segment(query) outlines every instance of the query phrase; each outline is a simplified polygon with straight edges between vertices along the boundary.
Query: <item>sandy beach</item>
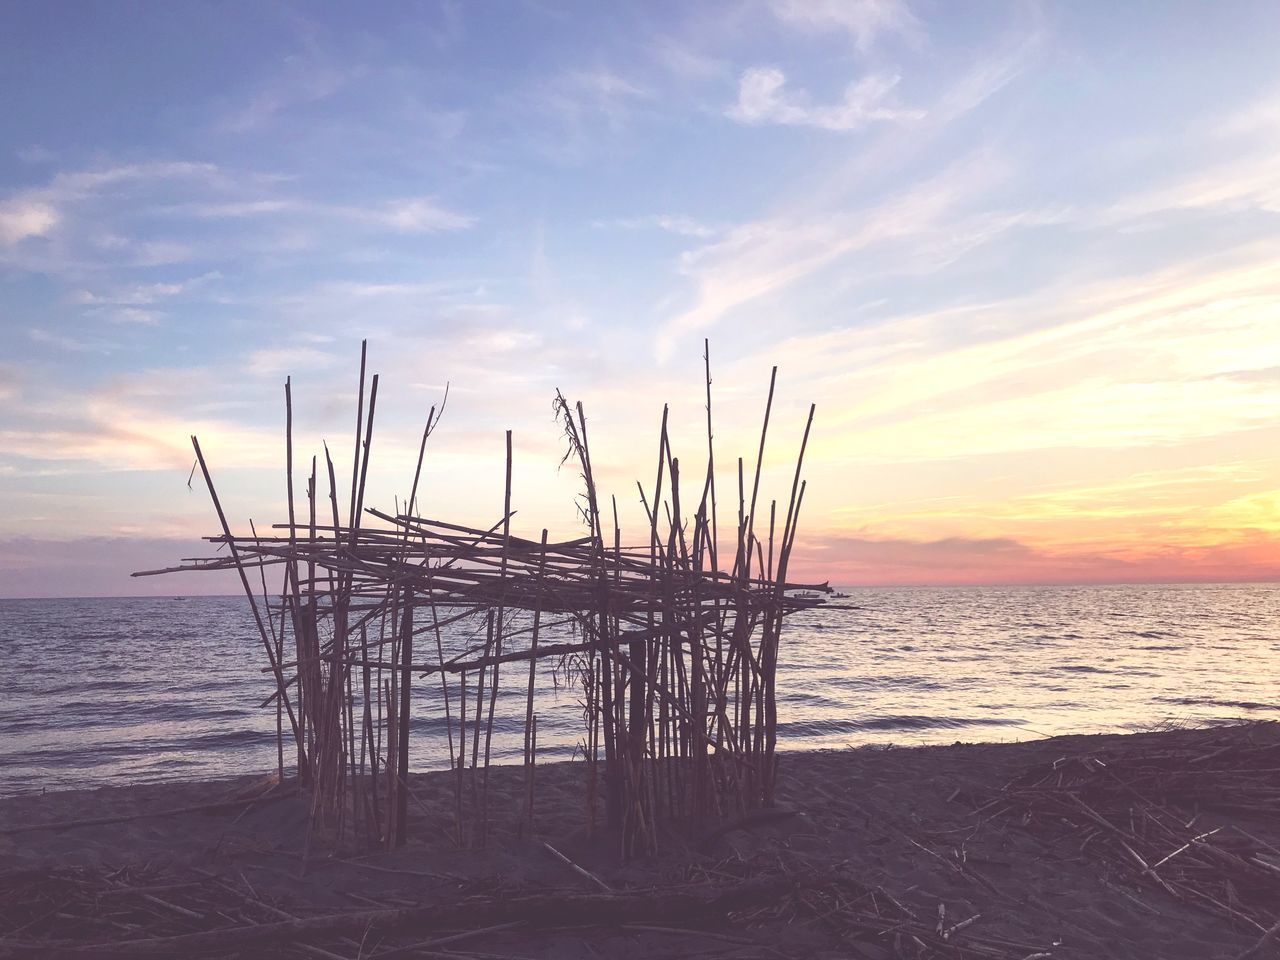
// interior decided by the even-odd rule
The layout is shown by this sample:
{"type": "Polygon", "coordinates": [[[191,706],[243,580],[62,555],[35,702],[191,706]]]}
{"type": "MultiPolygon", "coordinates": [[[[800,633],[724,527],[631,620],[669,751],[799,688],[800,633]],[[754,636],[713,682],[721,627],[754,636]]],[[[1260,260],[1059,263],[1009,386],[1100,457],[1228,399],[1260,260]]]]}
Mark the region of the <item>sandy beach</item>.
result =
{"type": "Polygon", "coordinates": [[[776,810],[666,832],[659,856],[620,862],[613,836],[584,829],[584,765],[558,764],[540,768],[538,804],[531,833],[517,823],[523,777],[518,767],[494,767],[490,787],[494,817],[486,850],[460,850],[452,840],[453,780],[448,772],[414,776],[408,846],[372,856],[307,848],[305,795],[262,776],[25,796],[0,801],[0,956],[646,957],[747,957],[1229,958],[1277,955],[1271,936],[1280,881],[1280,731],[1271,723],[1117,736],[1064,737],[1025,743],[787,753],[783,756],[776,810]]]}

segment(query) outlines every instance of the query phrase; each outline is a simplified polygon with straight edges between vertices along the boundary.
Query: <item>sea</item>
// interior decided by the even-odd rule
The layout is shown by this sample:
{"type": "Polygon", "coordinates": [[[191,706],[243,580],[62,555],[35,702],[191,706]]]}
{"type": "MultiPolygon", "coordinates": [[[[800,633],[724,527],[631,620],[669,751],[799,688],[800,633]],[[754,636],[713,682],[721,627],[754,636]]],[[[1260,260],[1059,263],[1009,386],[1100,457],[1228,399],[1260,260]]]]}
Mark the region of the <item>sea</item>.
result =
{"type": "MultiPolygon", "coordinates": [[[[788,750],[1033,739],[1068,733],[1128,732],[1170,725],[1280,718],[1275,669],[1280,651],[1280,584],[1034,586],[1030,587],[842,588],[849,596],[787,618],[778,672],[779,748],[788,750]]],[[[148,781],[213,778],[275,768],[277,710],[262,703],[274,689],[258,634],[244,597],[0,600],[0,796],[148,781]]],[[[570,759],[579,752],[583,729],[582,690],[550,666],[538,673],[536,701],[539,761],[570,759]]],[[[438,680],[414,681],[413,770],[448,767],[447,729],[438,680]]],[[[525,682],[522,666],[503,675],[495,718],[493,762],[518,762],[523,748],[525,682]]],[[[475,638],[456,631],[445,638],[448,650],[460,650],[475,638]]]]}

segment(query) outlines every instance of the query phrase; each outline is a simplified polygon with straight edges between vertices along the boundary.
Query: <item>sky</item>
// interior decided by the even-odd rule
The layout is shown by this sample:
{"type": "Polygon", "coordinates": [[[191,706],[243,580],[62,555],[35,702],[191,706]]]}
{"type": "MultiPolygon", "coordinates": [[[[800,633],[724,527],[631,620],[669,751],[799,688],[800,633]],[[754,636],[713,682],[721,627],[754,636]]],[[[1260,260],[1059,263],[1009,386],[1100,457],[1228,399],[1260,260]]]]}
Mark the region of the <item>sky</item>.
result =
{"type": "Polygon", "coordinates": [[[360,340],[380,381],[368,504],[391,510],[408,492],[423,421],[449,390],[444,416],[428,445],[419,512],[486,527],[502,514],[505,430],[513,430],[515,532],[579,536],[573,472],[550,407],[557,388],[587,410],[594,466],[630,541],[647,539],[635,480],[652,484],[663,404],[691,486],[705,471],[704,340],[709,340],[719,489],[732,501],[738,456],[752,467],[773,365],[779,367],[761,494],[785,502],[810,402],[816,405],[793,575],[842,584],[968,584],[1280,579],[1280,64],[1280,7],[1271,2],[971,4],[893,0],[303,4],[90,2],[0,5],[0,580],[0,597],[231,592],[233,582],[201,574],[132,580],[127,573],[206,554],[218,521],[193,466],[190,434],[197,434],[237,531],[285,519],[284,380],[291,375],[299,475],[328,442],[342,490],[351,474],[360,340]]]}

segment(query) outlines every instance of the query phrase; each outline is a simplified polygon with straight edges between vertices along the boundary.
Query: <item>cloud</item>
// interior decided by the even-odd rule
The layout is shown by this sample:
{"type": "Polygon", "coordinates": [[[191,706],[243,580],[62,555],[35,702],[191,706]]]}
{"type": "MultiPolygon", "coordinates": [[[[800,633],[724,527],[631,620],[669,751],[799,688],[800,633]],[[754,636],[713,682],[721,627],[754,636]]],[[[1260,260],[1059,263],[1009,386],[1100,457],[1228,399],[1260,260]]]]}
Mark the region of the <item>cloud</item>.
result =
{"type": "Polygon", "coordinates": [[[54,347],[66,351],[80,353],[109,353],[116,349],[116,345],[100,340],[88,340],[65,336],[46,330],[38,328],[30,328],[28,332],[28,338],[33,342],[54,347]]]}
{"type": "Polygon", "coordinates": [[[122,307],[122,308],[110,311],[107,315],[109,320],[114,323],[127,324],[156,325],[164,315],[156,311],[143,309],[136,307],[122,307]]]}
{"type": "Polygon", "coordinates": [[[595,221],[593,225],[598,228],[613,227],[628,230],[643,230],[656,229],[681,236],[709,239],[719,233],[719,229],[700,222],[690,217],[681,215],[653,214],[645,216],[618,219],[610,221],[595,221]]]}
{"type": "Polygon", "coordinates": [[[0,200],[0,262],[26,272],[53,274],[82,274],[109,261],[112,266],[152,266],[185,261],[194,254],[191,245],[163,238],[134,239],[102,224],[104,216],[121,221],[140,211],[139,197],[150,198],[164,186],[185,181],[188,191],[198,184],[208,189],[226,189],[230,180],[215,164],[159,161],[57,172],[44,185],[17,190],[0,200]],[[47,237],[50,242],[36,245],[21,242],[34,237],[47,237]]]}
{"type": "Polygon", "coordinates": [[[15,151],[15,156],[24,163],[32,165],[37,165],[49,163],[56,159],[56,153],[38,144],[33,144],[28,146],[20,148],[15,151]]]}
{"type": "Polygon", "coordinates": [[[294,201],[279,199],[261,199],[186,203],[163,208],[159,212],[184,214],[207,219],[232,219],[261,216],[304,209],[304,205],[294,201]]]}
{"type": "Polygon", "coordinates": [[[302,370],[327,368],[335,363],[336,359],[330,354],[312,347],[283,347],[256,350],[249,355],[246,365],[248,372],[257,376],[274,375],[302,370]]]}
{"type": "Polygon", "coordinates": [[[442,282],[388,282],[366,281],[330,281],[320,285],[314,290],[300,294],[294,301],[306,306],[320,299],[332,303],[335,298],[357,300],[376,298],[428,298],[448,293],[452,289],[450,285],[442,282]]]}
{"type": "Polygon", "coordinates": [[[373,209],[347,208],[337,208],[356,219],[378,225],[402,233],[428,233],[466,229],[475,223],[475,218],[442,208],[429,198],[414,198],[406,200],[393,201],[373,209]]]}
{"type": "Polygon", "coordinates": [[[1262,383],[1267,384],[1280,383],[1280,365],[1258,368],[1253,368],[1225,371],[1211,375],[1217,379],[1224,379],[1247,383],[1262,383]]]}
{"type": "Polygon", "coordinates": [[[662,36],[655,41],[650,52],[654,59],[667,70],[679,77],[689,80],[703,80],[720,77],[729,73],[731,68],[728,62],[708,55],[690,45],[670,36],[662,36]]]}
{"type": "Polygon", "coordinates": [[[912,42],[919,42],[923,33],[922,25],[903,0],[770,0],[769,7],[774,16],[784,23],[813,31],[826,31],[835,30],[847,33],[860,51],[867,52],[882,35],[899,35],[912,42]]]}
{"type": "Polygon", "coordinates": [[[49,203],[33,200],[24,200],[19,198],[0,205],[0,243],[9,246],[14,246],[25,239],[46,236],[59,224],[61,217],[57,209],[49,203]]]}
{"type": "Polygon", "coordinates": [[[121,288],[109,293],[97,294],[83,289],[75,292],[70,298],[73,303],[86,306],[116,305],[123,306],[146,306],[190,292],[222,278],[222,274],[217,270],[179,281],[136,284],[121,288]]]}
{"type": "Polygon", "coordinates": [[[835,533],[806,534],[802,528],[791,565],[791,574],[800,579],[826,580],[839,585],[953,585],[998,583],[1019,584],[1178,581],[1268,580],[1280,575],[1280,538],[1267,534],[1248,542],[1189,548],[1160,542],[1143,544],[1127,555],[1079,549],[1054,549],[1039,547],[1006,537],[990,538],[951,537],[936,539],[886,538],[835,533]]]}
{"type": "Polygon", "coordinates": [[[223,173],[216,164],[185,161],[155,161],[144,163],[115,165],[76,171],[57,172],[47,187],[36,191],[61,199],[84,197],[115,185],[154,181],[192,179],[216,182],[225,180],[223,173]]]}
{"type": "Polygon", "coordinates": [[[521,119],[531,119],[535,125],[532,136],[544,153],[554,160],[571,163],[582,163],[588,155],[627,130],[639,105],[654,98],[651,91],[628,80],[609,68],[567,70],[533,87],[517,99],[521,119]]]}
{"type": "Polygon", "coordinates": [[[19,368],[15,365],[7,364],[0,364],[0,400],[8,400],[17,396],[23,379],[19,368]]]}
{"type": "Polygon", "coordinates": [[[235,219],[277,216],[333,218],[405,234],[456,231],[474,226],[477,218],[445,208],[434,197],[406,197],[363,205],[353,204],[340,204],[285,198],[187,203],[164,207],[160,212],[209,219],[235,219]]]}
{"type": "MultiPolygon", "coordinates": [[[[244,275],[266,265],[296,264],[320,253],[352,260],[375,235],[415,237],[466,230],[477,220],[428,194],[358,193],[351,195],[281,196],[282,177],[188,161],[159,162],[106,165],[54,173],[43,184],[0,196],[0,265],[11,272],[60,278],[72,287],[68,294],[85,307],[112,305],[136,308],[191,294],[199,283],[174,278],[171,271],[156,277],[134,272],[173,265],[201,265],[210,280],[233,264],[239,276],[228,285],[242,286],[244,275]],[[253,219],[265,221],[265,228],[240,222],[253,219]],[[229,221],[211,230],[206,221],[229,221]]],[[[378,246],[378,254],[391,259],[403,252],[386,244],[378,246]]],[[[121,312],[112,320],[143,320],[140,313],[121,312]]]]}
{"type": "Polygon", "coordinates": [[[1259,135],[1274,141],[1280,133],[1280,91],[1269,90],[1262,98],[1227,114],[1216,126],[1213,131],[1216,136],[1223,138],[1252,138],[1259,135]]]}
{"type": "Polygon", "coordinates": [[[624,125],[634,102],[651,98],[651,93],[645,88],[635,85],[608,68],[566,70],[534,93],[536,103],[545,111],[554,115],[567,125],[576,129],[582,124],[602,120],[614,130],[624,125]]]}
{"type": "MultiPolygon", "coordinates": [[[[28,388],[25,405],[12,410],[7,423],[0,423],[0,448],[5,456],[46,463],[70,462],[66,465],[83,469],[86,464],[96,473],[119,471],[181,471],[191,466],[190,434],[198,434],[203,446],[228,468],[257,467],[274,463],[278,445],[277,432],[231,419],[242,414],[242,406],[215,391],[223,381],[214,368],[193,367],[182,369],[162,369],[114,379],[103,385],[40,395],[28,388]]],[[[252,385],[246,383],[239,397],[255,397],[252,385]]]]}
{"type": "Polygon", "coordinates": [[[854,132],[874,122],[918,120],[925,116],[925,112],[888,105],[887,98],[899,81],[897,76],[869,75],[849,85],[841,102],[833,105],[812,105],[804,91],[792,92],[787,89],[785,73],[775,67],[755,67],[744,72],[740,79],[737,102],[725,112],[728,117],[740,123],[756,126],[767,124],[814,127],[834,132],[854,132]]]}
{"type": "Polygon", "coordinates": [[[271,123],[282,113],[326,100],[341,91],[366,72],[363,67],[338,67],[312,49],[307,52],[286,57],[280,70],[268,80],[242,105],[230,111],[221,122],[220,128],[226,132],[244,134],[257,131],[271,123]]]}
{"type": "Polygon", "coordinates": [[[1268,145],[1261,150],[1212,165],[1202,165],[1192,174],[1178,178],[1172,178],[1150,189],[1132,192],[1123,199],[1091,214],[1090,219],[1094,225],[1107,226],[1180,211],[1216,211],[1232,214],[1252,210],[1280,213],[1280,179],[1275,170],[1273,149],[1268,145]]]}
{"type": "Polygon", "coordinates": [[[969,70],[951,82],[930,112],[940,124],[959,118],[972,111],[1000,92],[1034,63],[1046,43],[1047,33],[1038,26],[1030,31],[1007,40],[1001,50],[977,61],[969,70]]]}
{"type": "Polygon", "coordinates": [[[51,426],[37,431],[17,428],[0,428],[0,443],[7,455],[40,461],[87,461],[100,470],[180,469],[188,453],[178,441],[182,434],[172,429],[166,435],[151,432],[144,424],[114,425],[103,418],[91,414],[84,425],[51,426]]]}
{"type": "MultiPolygon", "coordinates": [[[[947,215],[962,201],[969,200],[999,174],[998,165],[986,154],[980,152],[952,165],[933,178],[921,182],[869,209],[824,210],[798,206],[794,212],[748,223],[727,232],[722,238],[682,257],[682,270],[695,284],[694,304],[664,322],[657,341],[658,357],[669,357],[679,339],[714,326],[727,314],[765,296],[779,292],[844,257],[875,246],[944,230],[954,238],[956,225],[946,222],[947,215]]],[[[974,233],[974,242],[989,241],[999,231],[989,222],[985,230],[974,233]]],[[[1018,218],[1005,218],[1005,230],[1018,225],[1018,218]]]]}

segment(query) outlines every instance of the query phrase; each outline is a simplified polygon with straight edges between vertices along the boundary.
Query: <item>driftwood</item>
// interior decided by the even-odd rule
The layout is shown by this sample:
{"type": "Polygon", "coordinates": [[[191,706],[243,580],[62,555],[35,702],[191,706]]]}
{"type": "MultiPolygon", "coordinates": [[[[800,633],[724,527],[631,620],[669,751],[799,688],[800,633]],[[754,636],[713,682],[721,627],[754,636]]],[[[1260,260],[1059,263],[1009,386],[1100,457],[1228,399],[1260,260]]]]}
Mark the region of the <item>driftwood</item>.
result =
{"type": "Polygon", "coordinates": [[[1152,740],[1128,736],[1103,749],[1064,756],[1049,764],[1037,764],[976,808],[981,817],[1006,819],[1060,837],[1064,826],[1086,854],[1103,861],[1119,873],[1262,935],[1259,951],[1275,938],[1280,912],[1280,851],[1253,836],[1240,823],[1241,817],[1272,823],[1280,813],[1280,741],[1274,721],[1182,732],[1152,740]]]}
{"type": "Polygon", "coordinates": [[[657,920],[671,922],[724,918],[729,912],[772,903],[796,886],[792,879],[775,877],[717,889],[701,885],[627,894],[548,894],[507,898],[476,898],[455,903],[341,913],[228,928],[175,936],[85,943],[73,940],[27,941],[0,939],[0,957],[39,956],[48,958],[190,956],[206,956],[233,951],[260,950],[267,946],[313,936],[412,929],[421,932],[518,923],[530,929],[586,924],[608,925],[657,920]]]}
{"type": "MultiPolygon", "coordinates": [[[[882,888],[862,883],[838,865],[809,863],[772,855],[755,862],[732,858],[712,864],[691,864],[667,885],[606,893],[516,890],[393,907],[361,894],[369,909],[308,915],[266,901],[241,877],[245,889],[199,870],[200,879],[179,879],[145,869],[31,871],[0,876],[0,958],[26,958],[258,956],[373,958],[425,955],[455,942],[516,933],[525,944],[569,931],[594,938],[630,937],[647,932],[687,938],[698,936],[756,947],[772,956],[797,956],[787,945],[791,923],[821,928],[850,955],[866,955],[861,945],[874,945],[874,956],[899,956],[924,960],[1024,960],[1028,955],[1054,957],[1053,949],[981,933],[978,914],[941,928],[909,910],[882,888]]],[[[705,956],[687,939],[681,955],[705,956]]],[[[493,883],[476,881],[475,889],[491,889],[493,883]]]]}
{"type": "Polygon", "coordinates": [[[588,535],[559,541],[521,537],[513,530],[512,437],[508,431],[501,519],[483,528],[425,516],[418,495],[428,440],[438,426],[448,397],[429,412],[408,494],[389,511],[364,504],[380,379],[372,376],[366,402],[366,350],[362,347],[349,500],[344,511],[330,449],[311,459],[303,503],[297,503],[291,381],[285,381],[285,522],[239,534],[232,530],[199,440],[191,437],[196,459],[212,500],[221,532],[206,538],[221,554],[135,575],[236,569],[276,688],[264,703],[277,711],[277,766],[285,773],[285,735],[292,734],[299,780],[310,796],[308,839],[369,848],[399,846],[406,838],[415,677],[444,695],[446,752],[457,775],[454,831],[460,844],[484,845],[489,825],[488,773],[503,666],[515,665],[528,674],[523,716],[527,794],[522,815],[531,829],[537,748],[534,673],[543,664],[581,687],[584,704],[582,750],[589,771],[586,810],[587,829],[596,827],[596,798],[603,797],[605,823],[618,831],[623,855],[656,851],[660,819],[722,817],[772,805],[776,782],[777,672],[785,617],[821,604],[828,585],[792,582],[786,577],[805,493],[802,468],[815,410],[809,407],[787,499],[765,501],[760,484],[778,374],[772,374],[752,474],[738,458],[736,527],[719,524],[708,353],[705,359],[707,415],[706,470],[693,470],[675,454],[663,409],[653,486],[637,485],[647,521],[639,543],[624,544],[616,502],[597,486],[584,409],[557,392],[552,406],[583,487],[577,507],[588,535]],[[442,630],[471,638],[465,650],[446,658],[442,630]],[[283,572],[278,597],[267,592],[266,567],[283,572]],[[256,567],[263,595],[255,594],[248,573],[256,567]]]}
{"type": "Polygon", "coordinates": [[[226,800],[203,804],[143,811],[111,816],[56,821],[27,823],[19,826],[0,829],[0,835],[12,835],[29,832],[46,831],[57,831],[82,827],[106,825],[144,819],[160,818],[198,813],[220,813],[251,807],[261,803],[273,802],[297,796],[298,790],[294,787],[253,797],[226,800]]]}

